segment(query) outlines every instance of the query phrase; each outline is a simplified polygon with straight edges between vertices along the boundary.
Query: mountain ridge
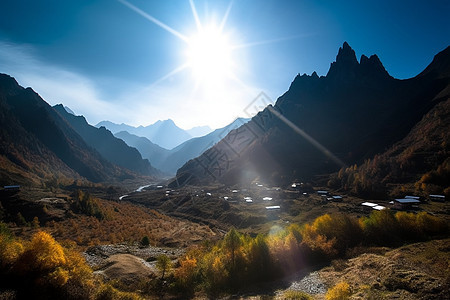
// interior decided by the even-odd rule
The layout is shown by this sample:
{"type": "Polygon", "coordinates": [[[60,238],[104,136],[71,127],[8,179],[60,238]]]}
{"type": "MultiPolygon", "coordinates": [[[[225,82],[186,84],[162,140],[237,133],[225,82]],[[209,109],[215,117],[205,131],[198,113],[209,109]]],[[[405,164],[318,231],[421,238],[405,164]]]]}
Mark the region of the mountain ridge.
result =
{"type": "Polygon", "coordinates": [[[399,80],[390,76],[376,56],[362,56],[360,64],[349,44],[345,43],[340,49],[326,76],[319,77],[314,72],[311,76],[298,74],[286,92],[278,98],[274,106],[270,106],[257,114],[248,124],[232,132],[215,146],[200,156],[190,161],[177,171],[177,182],[205,182],[213,180],[231,184],[257,178],[278,182],[296,179],[311,179],[314,175],[331,173],[342,167],[324,153],[332,153],[347,165],[361,162],[384,150],[405,136],[411,129],[434,105],[443,100],[439,95],[449,87],[448,69],[441,70],[440,66],[446,66],[448,48],[436,56],[431,66],[436,66],[431,71],[406,80],[399,80]],[[275,115],[280,114],[322,146],[327,151],[320,151],[304,137],[293,134],[293,129],[275,115]],[[242,141],[239,145],[237,138],[242,141]]]}
{"type": "Polygon", "coordinates": [[[145,137],[151,141],[151,142],[169,150],[172,149],[182,143],[191,138],[191,135],[184,130],[178,127],[173,120],[169,119],[163,121],[159,120],[154,123],[147,126],[141,126],[135,127],[122,123],[123,124],[118,124],[108,121],[102,121],[96,124],[95,127],[99,127],[103,126],[108,129],[114,134],[122,131],[126,131],[130,133],[138,136],[145,137]]]}
{"type": "Polygon", "coordinates": [[[192,138],[186,141],[174,148],[170,150],[165,149],[160,147],[144,137],[140,137],[131,134],[125,131],[119,132],[114,135],[122,139],[129,145],[137,148],[141,153],[145,157],[156,167],[167,173],[175,174],[176,170],[189,160],[199,155],[219,141],[223,137],[231,130],[245,123],[249,120],[242,118],[237,118],[236,120],[224,127],[215,130],[204,136],[192,138]]]}
{"type": "MultiPolygon", "coordinates": [[[[5,147],[2,156],[8,158],[8,165],[16,168],[20,173],[19,180],[30,181],[29,178],[34,176],[36,180],[44,180],[62,174],[68,179],[85,178],[93,182],[99,182],[133,177],[132,173],[108,162],[96,151],[87,145],[77,132],[46,102],[35,92],[30,88],[22,88],[13,77],[5,74],[0,74],[0,101],[4,109],[2,115],[4,127],[1,133],[2,143],[5,147]],[[36,153],[46,153],[38,167],[33,159],[37,157],[28,155],[29,151],[36,153]],[[24,135],[19,137],[14,133],[16,129],[24,135]],[[38,141],[36,147],[29,142],[31,140],[38,141]],[[58,164],[52,165],[52,161],[58,164]],[[13,157],[14,153],[18,154],[13,157]]],[[[8,171],[2,170],[7,179],[8,171]]]]}
{"type": "Polygon", "coordinates": [[[159,171],[152,167],[148,160],[143,160],[138,150],[129,146],[120,139],[114,137],[112,133],[104,127],[97,128],[88,124],[84,116],[76,116],[68,112],[61,103],[52,107],[75,129],[75,130],[84,140],[89,145],[99,152],[103,157],[112,163],[143,175],[160,175],[159,171]]]}

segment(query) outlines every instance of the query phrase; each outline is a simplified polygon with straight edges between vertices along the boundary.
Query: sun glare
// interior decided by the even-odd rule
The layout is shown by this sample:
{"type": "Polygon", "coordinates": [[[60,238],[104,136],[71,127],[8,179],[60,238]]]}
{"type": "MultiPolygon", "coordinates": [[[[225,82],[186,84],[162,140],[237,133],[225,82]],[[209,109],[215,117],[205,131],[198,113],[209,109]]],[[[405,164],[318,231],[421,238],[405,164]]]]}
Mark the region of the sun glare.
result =
{"type": "Polygon", "coordinates": [[[231,46],[227,36],[218,28],[212,25],[201,28],[195,35],[188,39],[187,59],[188,65],[191,69],[194,77],[197,83],[219,83],[231,76],[233,63],[231,52],[231,46]]]}

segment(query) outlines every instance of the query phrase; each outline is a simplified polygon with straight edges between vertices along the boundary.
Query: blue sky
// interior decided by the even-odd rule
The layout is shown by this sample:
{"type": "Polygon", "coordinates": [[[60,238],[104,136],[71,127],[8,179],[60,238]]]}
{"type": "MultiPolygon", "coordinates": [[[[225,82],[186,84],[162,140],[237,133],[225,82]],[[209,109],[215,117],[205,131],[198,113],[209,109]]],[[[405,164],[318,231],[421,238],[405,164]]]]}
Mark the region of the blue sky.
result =
{"type": "MultiPolygon", "coordinates": [[[[63,103],[79,114],[84,114],[92,125],[104,120],[135,125],[148,125],[160,119],[172,119],[182,128],[204,125],[219,127],[229,123],[239,116],[246,117],[245,108],[260,92],[264,92],[274,101],[286,91],[297,73],[326,75],[329,67],[343,42],[347,41],[359,56],[377,54],[390,74],[401,79],[415,76],[430,63],[434,55],[450,44],[450,1],[319,1],[305,0],[291,1],[237,0],[233,1],[177,0],[165,1],[135,0],[100,0],[96,1],[78,0],[37,0],[33,1],[17,0],[0,2],[0,71],[16,78],[21,85],[33,87],[49,104],[63,103]],[[228,62],[234,66],[213,82],[210,77],[216,77],[206,65],[206,72],[200,80],[191,65],[186,67],[186,62],[191,62],[189,45],[200,30],[221,27],[220,36],[231,46],[227,59],[212,58],[228,62]]],[[[208,61],[217,69],[223,65],[208,61]]],[[[209,54],[201,52],[200,59],[209,54]]]]}

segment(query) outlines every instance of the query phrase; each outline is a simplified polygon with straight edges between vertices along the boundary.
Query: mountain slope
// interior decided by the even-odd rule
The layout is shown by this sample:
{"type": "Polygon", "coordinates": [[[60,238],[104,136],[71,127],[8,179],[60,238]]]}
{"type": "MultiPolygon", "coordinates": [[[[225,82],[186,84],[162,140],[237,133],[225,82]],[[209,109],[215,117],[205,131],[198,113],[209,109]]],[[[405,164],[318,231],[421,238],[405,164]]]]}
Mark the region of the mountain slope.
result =
{"type": "Polygon", "coordinates": [[[431,194],[444,194],[450,198],[450,93],[447,93],[447,100],[440,102],[427,113],[413,128],[407,136],[383,153],[379,154],[357,167],[344,168],[337,173],[332,175],[328,185],[333,188],[339,188],[362,197],[385,197],[390,191],[395,197],[404,196],[405,192],[424,195],[431,194]],[[400,189],[391,189],[397,185],[400,189]]]}
{"type": "Polygon", "coordinates": [[[68,111],[60,104],[53,107],[72,127],[83,139],[87,144],[96,150],[107,160],[112,163],[135,172],[145,175],[157,175],[159,172],[151,166],[148,160],[143,160],[139,151],[134,148],[130,147],[123,141],[113,136],[111,132],[103,127],[97,128],[88,124],[86,120],[83,116],[76,116],[67,112],[68,111]]]}
{"type": "Polygon", "coordinates": [[[1,164],[2,174],[6,178],[12,174],[17,174],[17,178],[29,182],[31,178],[40,179],[62,175],[71,179],[81,176],[95,182],[118,179],[133,176],[130,172],[119,168],[106,161],[99,153],[88,146],[84,141],[60,115],[37,94],[30,88],[22,88],[12,77],[0,73],[0,103],[2,107],[2,128],[0,132],[2,143],[2,157],[9,167],[1,164]],[[18,172],[11,173],[12,168],[18,172]]]}
{"type": "MultiPolygon", "coordinates": [[[[71,169],[41,142],[40,140],[23,128],[19,121],[10,110],[10,106],[6,102],[6,98],[9,97],[5,84],[8,84],[9,78],[4,75],[0,75],[0,186],[18,184],[32,183],[37,184],[43,179],[47,180],[54,176],[61,178],[81,178],[78,174],[71,169]]],[[[15,84],[10,82],[12,86],[15,84]]]]}
{"type": "Polygon", "coordinates": [[[171,151],[161,147],[156,144],[152,143],[149,139],[132,134],[126,131],[121,131],[114,134],[117,138],[124,140],[126,144],[132,147],[136,148],[141,154],[143,158],[148,159],[152,165],[161,170],[167,172],[162,166],[162,162],[163,162],[170,152],[171,151]]]}
{"type": "Polygon", "coordinates": [[[167,157],[161,165],[163,169],[172,174],[175,174],[178,169],[184,164],[191,159],[196,157],[200,155],[219,141],[224,137],[232,130],[237,128],[246,123],[248,119],[239,118],[230,124],[222,128],[217,129],[214,131],[204,136],[191,139],[172,149],[167,157]]]}
{"type": "Polygon", "coordinates": [[[177,173],[178,182],[198,182],[216,180],[227,183],[236,183],[257,178],[279,182],[283,182],[294,179],[310,179],[314,176],[339,170],[342,166],[360,163],[385,149],[404,137],[419,120],[438,102],[444,100],[442,96],[449,84],[445,62],[448,58],[449,47],[437,56],[434,63],[433,72],[428,72],[407,80],[398,80],[391,77],[384,68],[377,56],[362,56],[359,63],[356,58],[355,53],[345,42],[326,76],[318,77],[317,74],[297,76],[286,93],[279,97],[274,107],[269,106],[253,118],[250,122],[231,132],[221,141],[202,155],[184,165],[177,173]]]}
{"type": "Polygon", "coordinates": [[[167,149],[171,149],[186,141],[192,137],[184,130],[180,128],[170,119],[162,121],[160,120],[151,125],[145,126],[134,127],[129,125],[123,124],[116,124],[109,121],[103,121],[97,124],[96,127],[99,127],[103,126],[110,130],[114,134],[122,131],[126,131],[130,133],[141,137],[145,137],[154,143],[162,147],[167,149]]]}

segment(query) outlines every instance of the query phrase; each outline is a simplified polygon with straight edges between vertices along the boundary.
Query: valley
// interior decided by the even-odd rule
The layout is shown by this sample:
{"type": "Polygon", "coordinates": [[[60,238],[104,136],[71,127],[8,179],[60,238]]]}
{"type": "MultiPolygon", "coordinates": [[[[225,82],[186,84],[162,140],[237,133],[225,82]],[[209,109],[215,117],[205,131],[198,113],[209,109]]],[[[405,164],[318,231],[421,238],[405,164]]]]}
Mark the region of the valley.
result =
{"type": "Polygon", "coordinates": [[[445,299],[449,293],[450,149],[450,46],[438,53],[425,70],[413,78],[401,80],[393,78],[386,70],[377,55],[358,57],[348,43],[344,42],[326,76],[298,74],[286,92],[273,104],[268,104],[250,119],[238,118],[227,126],[211,131],[204,127],[205,136],[193,137],[170,120],[138,127],[104,121],[92,127],[84,116],[77,116],[62,104],[51,106],[33,89],[22,87],[12,76],[0,74],[0,299],[36,299],[39,290],[44,299],[268,299],[445,299]]]}
{"type": "MultiPolygon", "coordinates": [[[[235,228],[247,239],[255,239],[259,236],[277,237],[295,224],[312,224],[320,217],[326,215],[336,216],[341,215],[351,218],[368,218],[374,209],[360,204],[370,201],[394,210],[390,199],[364,199],[330,190],[308,183],[296,183],[282,187],[272,187],[261,182],[255,182],[248,186],[226,186],[222,185],[190,186],[172,189],[161,183],[138,185],[130,183],[121,187],[97,187],[58,188],[51,190],[22,187],[17,191],[6,194],[3,190],[1,212],[3,220],[9,223],[14,234],[25,239],[42,230],[51,234],[59,242],[72,241],[74,247],[84,253],[85,259],[96,275],[120,290],[130,292],[143,289],[142,284],[157,283],[160,272],[155,263],[161,255],[168,256],[176,266],[195,249],[205,247],[209,243],[220,243],[229,233],[231,228],[235,228]],[[103,217],[90,216],[85,212],[73,212],[77,189],[94,196],[93,201],[98,205],[103,217]],[[17,220],[18,213],[23,213],[24,224],[17,220]],[[142,244],[144,236],[148,238],[148,245],[142,244]]],[[[386,300],[396,294],[401,299],[409,299],[415,295],[434,298],[448,289],[446,273],[437,273],[431,264],[439,264],[440,268],[448,268],[450,241],[439,234],[439,239],[413,246],[407,246],[409,250],[395,250],[395,244],[386,243],[391,247],[361,246],[349,248],[344,256],[334,254],[325,259],[329,254],[322,253],[319,257],[311,256],[312,263],[302,263],[301,271],[294,269],[262,286],[257,283],[242,289],[239,294],[242,299],[283,299],[286,295],[306,293],[315,299],[322,299],[329,288],[337,284],[336,277],[351,284],[353,294],[362,297],[376,296],[386,300]],[[401,285],[401,276],[396,279],[385,272],[407,274],[421,281],[426,288],[418,289],[401,285]],[[425,256],[421,263],[431,268],[424,273],[413,265],[417,255],[425,256]],[[439,251],[438,261],[428,262],[433,251],[439,251]],[[361,276],[369,276],[371,281],[356,279],[361,276]],[[407,261],[410,266],[397,267],[407,261]],[[401,263],[395,251],[401,254],[401,263]]],[[[414,213],[425,213],[448,223],[450,219],[448,202],[430,201],[424,197],[414,213]]],[[[148,286],[140,296],[151,298],[157,291],[148,286]]],[[[166,286],[163,297],[175,297],[174,291],[166,286]]],[[[197,290],[195,298],[208,296],[197,290]]]]}

